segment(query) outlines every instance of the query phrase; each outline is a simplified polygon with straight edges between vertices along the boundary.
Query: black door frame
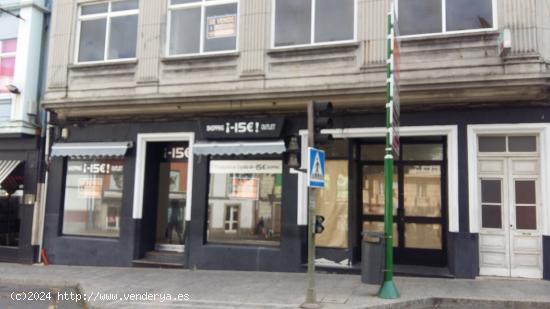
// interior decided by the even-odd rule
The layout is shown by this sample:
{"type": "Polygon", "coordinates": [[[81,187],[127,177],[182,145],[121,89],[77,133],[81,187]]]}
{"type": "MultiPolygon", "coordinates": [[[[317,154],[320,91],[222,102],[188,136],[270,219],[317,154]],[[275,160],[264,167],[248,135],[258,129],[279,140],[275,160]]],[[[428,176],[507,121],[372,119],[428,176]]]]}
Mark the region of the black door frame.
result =
{"type": "MultiPolygon", "coordinates": [[[[448,226],[447,183],[447,144],[446,137],[443,136],[439,137],[415,138],[401,138],[402,144],[442,144],[443,148],[443,160],[437,161],[427,161],[421,160],[401,161],[403,149],[401,146],[399,159],[395,161],[395,170],[398,176],[398,204],[397,213],[393,219],[398,224],[399,242],[398,247],[394,247],[394,258],[396,264],[402,264],[423,265],[443,267],[447,265],[447,230],[448,226]],[[435,165],[440,166],[441,176],[441,217],[437,218],[405,216],[404,211],[404,167],[417,165],[435,165]],[[405,248],[404,243],[405,223],[432,223],[441,224],[441,230],[442,250],[428,249],[405,248]]],[[[357,141],[356,146],[354,151],[357,159],[357,176],[356,189],[357,195],[356,220],[352,221],[357,225],[356,236],[359,241],[354,245],[360,249],[362,237],[361,235],[363,222],[367,220],[383,222],[384,215],[364,215],[362,200],[363,170],[364,166],[383,166],[384,162],[381,160],[363,160],[361,156],[361,145],[368,145],[383,144],[383,140],[377,139],[362,139],[357,141]]]]}

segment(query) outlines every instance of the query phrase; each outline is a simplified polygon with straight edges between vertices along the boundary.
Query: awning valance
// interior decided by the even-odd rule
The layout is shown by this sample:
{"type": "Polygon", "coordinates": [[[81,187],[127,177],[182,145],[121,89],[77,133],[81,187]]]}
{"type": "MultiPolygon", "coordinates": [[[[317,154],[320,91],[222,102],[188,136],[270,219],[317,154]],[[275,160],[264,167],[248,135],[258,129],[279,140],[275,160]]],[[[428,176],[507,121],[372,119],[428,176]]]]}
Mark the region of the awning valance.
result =
{"type": "Polygon", "coordinates": [[[18,166],[22,161],[16,160],[0,160],[0,184],[2,184],[8,177],[18,166]]]}
{"type": "Polygon", "coordinates": [[[283,139],[278,141],[256,142],[223,142],[195,143],[193,146],[193,153],[196,155],[248,155],[271,154],[282,154],[286,149],[283,139]]]}
{"type": "Polygon", "coordinates": [[[125,142],[109,142],[87,143],[57,143],[52,146],[51,155],[53,157],[71,157],[75,158],[114,157],[121,157],[125,156],[127,149],[132,147],[133,143],[130,141],[125,142]]]}

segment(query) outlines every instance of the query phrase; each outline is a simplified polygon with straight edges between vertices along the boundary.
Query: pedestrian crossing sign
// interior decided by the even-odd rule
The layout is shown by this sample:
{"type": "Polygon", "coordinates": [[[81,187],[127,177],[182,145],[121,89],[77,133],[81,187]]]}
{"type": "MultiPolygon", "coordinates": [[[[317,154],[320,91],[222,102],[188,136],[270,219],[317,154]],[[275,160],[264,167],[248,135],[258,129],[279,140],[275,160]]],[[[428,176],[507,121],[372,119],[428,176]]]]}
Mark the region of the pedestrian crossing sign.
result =
{"type": "Polygon", "coordinates": [[[324,179],[325,171],[325,151],[310,147],[308,149],[308,168],[307,172],[308,176],[308,187],[317,188],[323,188],[325,183],[324,179]]]}

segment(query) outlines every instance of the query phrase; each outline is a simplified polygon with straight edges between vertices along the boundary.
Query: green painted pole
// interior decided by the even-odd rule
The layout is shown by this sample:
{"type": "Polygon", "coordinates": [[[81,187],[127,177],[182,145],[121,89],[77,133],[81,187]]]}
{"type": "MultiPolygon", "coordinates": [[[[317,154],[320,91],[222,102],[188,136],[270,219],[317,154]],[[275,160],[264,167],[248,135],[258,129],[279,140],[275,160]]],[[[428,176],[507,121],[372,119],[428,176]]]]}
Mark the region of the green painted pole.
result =
{"type": "Polygon", "coordinates": [[[390,11],[388,15],[387,74],[386,117],[386,137],[384,162],[385,184],[384,200],[385,204],[384,224],[385,242],[385,259],[384,280],[377,295],[381,298],[388,299],[396,299],[400,297],[399,292],[393,280],[393,186],[393,177],[394,169],[393,165],[394,161],[393,152],[393,97],[392,93],[393,89],[393,54],[394,32],[393,1],[390,6],[390,11]]]}

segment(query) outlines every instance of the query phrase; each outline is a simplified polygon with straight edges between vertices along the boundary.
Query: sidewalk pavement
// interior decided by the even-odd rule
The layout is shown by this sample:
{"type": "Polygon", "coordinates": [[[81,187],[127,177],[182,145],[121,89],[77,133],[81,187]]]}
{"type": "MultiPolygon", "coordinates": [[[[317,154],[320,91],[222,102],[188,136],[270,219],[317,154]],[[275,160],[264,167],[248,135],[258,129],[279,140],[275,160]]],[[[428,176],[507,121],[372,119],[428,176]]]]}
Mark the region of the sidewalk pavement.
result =
{"type": "MultiPolygon", "coordinates": [[[[92,267],[50,265],[51,266],[34,266],[0,263],[0,285],[25,285],[54,287],[66,287],[77,286],[82,295],[88,298],[96,298],[87,301],[88,308],[267,308],[296,308],[303,302],[306,288],[306,275],[302,273],[285,273],[185,270],[132,268],[92,267]],[[160,294],[174,298],[187,294],[188,300],[160,301],[160,294]],[[153,297],[154,293],[159,293],[156,300],[147,301],[143,299],[153,297]],[[117,294],[115,300],[103,298],[117,294]]],[[[508,308],[550,308],[550,282],[539,280],[486,279],[470,280],[400,277],[395,279],[402,297],[397,300],[383,300],[376,297],[378,286],[362,284],[358,275],[325,274],[319,273],[316,276],[317,298],[326,309],[361,308],[448,308],[500,308],[503,303],[472,304],[472,300],[515,301],[523,302],[508,308]],[[446,304],[440,300],[458,299],[446,304]]]]}

